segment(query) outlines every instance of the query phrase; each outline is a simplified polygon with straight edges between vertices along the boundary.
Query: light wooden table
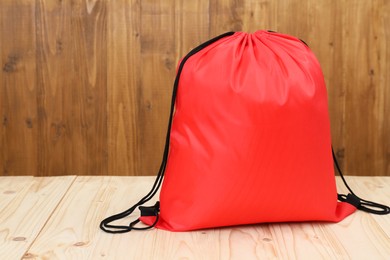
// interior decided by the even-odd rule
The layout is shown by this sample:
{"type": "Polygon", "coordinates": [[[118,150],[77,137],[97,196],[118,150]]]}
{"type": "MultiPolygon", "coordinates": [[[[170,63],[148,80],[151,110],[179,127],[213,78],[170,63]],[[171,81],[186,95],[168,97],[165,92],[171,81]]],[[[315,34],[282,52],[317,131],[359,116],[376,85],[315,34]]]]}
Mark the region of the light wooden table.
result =
{"type": "MultiPolygon", "coordinates": [[[[128,208],[150,189],[154,177],[117,177],[65,176],[63,177],[0,177],[0,259],[157,259],[322,259],[390,259],[390,215],[380,216],[359,212],[336,224],[326,223],[290,223],[264,224],[178,233],[173,233],[155,229],[143,232],[133,231],[129,233],[113,235],[102,232],[98,226],[103,218],[128,208]]],[[[390,177],[347,177],[350,184],[359,196],[383,203],[390,203],[390,177]]],[[[339,192],[345,192],[345,188],[337,178],[339,192]]]]}

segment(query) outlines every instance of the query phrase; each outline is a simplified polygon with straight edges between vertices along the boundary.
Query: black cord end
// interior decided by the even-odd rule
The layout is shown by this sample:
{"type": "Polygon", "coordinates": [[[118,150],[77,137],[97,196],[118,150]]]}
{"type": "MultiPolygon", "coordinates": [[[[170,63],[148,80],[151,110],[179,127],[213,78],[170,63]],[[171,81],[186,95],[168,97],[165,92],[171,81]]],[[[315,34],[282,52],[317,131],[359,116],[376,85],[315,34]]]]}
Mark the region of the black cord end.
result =
{"type": "Polygon", "coordinates": [[[159,214],[160,208],[160,204],[158,200],[153,206],[139,206],[140,213],[142,218],[142,216],[157,216],[159,214]]]}

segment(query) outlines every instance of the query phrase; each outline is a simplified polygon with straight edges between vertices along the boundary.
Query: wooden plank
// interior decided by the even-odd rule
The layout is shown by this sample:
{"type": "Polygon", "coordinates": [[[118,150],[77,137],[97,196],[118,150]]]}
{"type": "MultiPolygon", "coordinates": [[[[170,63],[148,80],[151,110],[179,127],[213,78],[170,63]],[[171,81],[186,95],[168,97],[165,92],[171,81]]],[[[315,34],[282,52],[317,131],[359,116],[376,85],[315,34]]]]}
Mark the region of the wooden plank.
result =
{"type": "Polygon", "coordinates": [[[107,65],[108,73],[107,77],[108,115],[108,171],[114,175],[136,175],[140,173],[141,167],[139,139],[142,132],[138,125],[139,123],[138,112],[141,79],[140,70],[141,57],[140,54],[140,5],[139,1],[114,1],[108,6],[107,15],[107,39],[108,43],[107,52],[107,65]]]}
{"type": "MultiPolygon", "coordinates": [[[[78,177],[28,252],[24,257],[40,259],[52,258],[74,259],[83,258],[94,259],[98,258],[119,259],[176,259],[180,258],[197,259],[256,259],[271,258],[292,259],[323,258],[327,259],[342,258],[350,258],[354,259],[368,257],[375,259],[386,258],[390,255],[389,238],[384,232],[389,232],[390,226],[380,226],[372,216],[359,211],[338,224],[309,222],[303,223],[281,223],[231,227],[187,232],[169,232],[155,229],[142,232],[133,231],[128,234],[116,235],[104,233],[97,228],[103,218],[127,209],[149,191],[155,177],[78,177]]],[[[130,217],[118,223],[127,224],[135,217],[130,217]]],[[[370,186],[376,183],[368,179],[363,181],[370,186]]],[[[383,199],[389,200],[389,195],[385,192],[383,199]]],[[[381,216],[381,218],[389,220],[389,216],[381,216]]],[[[342,192],[344,187],[339,187],[342,192]]],[[[360,183],[359,179],[355,180],[360,183]]]]}
{"type": "Polygon", "coordinates": [[[54,2],[39,0],[36,8],[37,40],[37,79],[39,90],[38,100],[39,122],[39,174],[44,176],[70,174],[107,174],[107,142],[106,75],[106,47],[105,6],[104,2],[87,2],[78,4],[67,1],[58,1],[54,2]]]}
{"type": "Polygon", "coordinates": [[[389,69],[388,63],[390,56],[388,45],[390,35],[387,31],[384,17],[388,17],[390,10],[390,4],[382,1],[345,1],[343,5],[343,26],[345,26],[342,53],[344,64],[344,72],[346,93],[345,114],[345,129],[346,133],[345,142],[345,156],[346,164],[345,171],[351,175],[390,175],[389,149],[390,145],[390,117],[388,116],[389,106],[388,84],[384,80],[387,76],[389,69]]]}
{"type": "Polygon", "coordinates": [[[204,42],[208,40],[210,37],[209,27],[210,11],[209,9],[210,5],[209,1],[186,1],[176,0],[175,3],[175,53],[175,68],[178,61],[183,57],[192,49],[204,42]],[[194,26],[195,23],[198,26],[194,26]]]}
{"type": "Polygon", "coordinates": [[[310,14],[310,5],[312,1],[298,1],[300,0],[286,1],[282,0],[277,2],[276,12],[277,14],[277,24],[276,28],[278,32],[292,35],[296,37],[308,40],[305,36],[312,28],[309,22],[310,17],[315,14],[310,14]]]}
{"type": "Polygon", "coordinates": [[[37,167],[38,163],[37,156],[37,121],[38,119],[36,101],[37,97],[36,78],[36,59],[35,54],[36,50],[35,27],[35,5],[34,1],[3,1],[0,5],[0,175],[32,175],[37,174],[37,167]]]}
{"type": "MultiPolygon", "coordinates": [[[[115,236],[105,233],[99,229],[100,221],[104,218],[115,213],[125,210],[135,203],[150,190],[152,181],[155,177],[98,177],[86,176],[77,178],[59,206],[47,223],[39,236],[29,250],[26,256],[32,258],[62,258],[81,259],[85,258],[94,259],[98,258],[123,259],[130,257],[137,252],[142,252],[138,246],[143,245],[143,241],[149,236],[150,232],[134,232],[129,236],[115,236]]],[[[126,219],[122,223],[128,223],[130,219],[126,219]]],[[[151,242],[148,238],[146,242],[151,242]]]]}
{"type": "Polygon", "coordinates": [[[107,12],[107,1],[81,1],[71,2],[71,27],[72,61],[73,68],[71,92],[72,102],[64,104],[64,108],[69,112],[69,119],[72,123],[70,136],[72,144],[71,148],[72,162],[71,168],[73,173],[80,175],[98,175],[107,174],[108,166],[107,109],[107,12]]]}
{"type": "Polygon", "coordinates": [[[225,0],[223,1],[210,1],[210,36],[213,37],[229,31],[243,31],[243,17],[242,17],[244,9],[244,1],[225,0]]]}
{"type": "Polygon", "coordinates": [[[278,22],[277,24],[278,17],[277,12],[278,1],[266,0],[267,1],[248,0],[243,1],[244,5],[242,18],[243,22],[242,30],[250,33],[254,32],[258,30],[270,30],[277,31],[278,22]]]}
{"type": "Polygon", "coordinates": [[[67,109],[72,99],[68,99],[72,82],[72,64],[71,23],[71,15],[70,4],[64,1],[48,3],[50,2],[42,0],[36,2],[36,22],[37,28],[36,32],[37,42],[37,72],[36,70],[38,94],[37,101],[39,115],[38,120],[38,136],[39,142],[38,157],[39,165],[38,169],[39,175],[47,176],[50,175],[63,175],[71,172],[70,166],[72,162],[68,155],[65,147],[71,145],[69,136],[72,124],[68,121],[70,113],[67,109]]]}
{"type": "Polygon", "coordinates": [[[138,138],[140,150],[140,171],[136,174],[141,175],[154,175],[158,170],[161,162],[168,122],[171,96],[176,66],[175,55],[175,17],[174,13],[175,9],[175,0],[167,0],[151,1],[141,1],[141,32],[140,36],[141,46],[141,82],[138,99],[138,125],[139,133],[138,138]]]}
{"type": "Polygon", "coordinates": [[[66,192],[75,178],[74,176],[58,177],[54,178],[50,177],[28,177],[0,177],[0,254],[3,259],[20,259],[32,243],[66,192]]]}

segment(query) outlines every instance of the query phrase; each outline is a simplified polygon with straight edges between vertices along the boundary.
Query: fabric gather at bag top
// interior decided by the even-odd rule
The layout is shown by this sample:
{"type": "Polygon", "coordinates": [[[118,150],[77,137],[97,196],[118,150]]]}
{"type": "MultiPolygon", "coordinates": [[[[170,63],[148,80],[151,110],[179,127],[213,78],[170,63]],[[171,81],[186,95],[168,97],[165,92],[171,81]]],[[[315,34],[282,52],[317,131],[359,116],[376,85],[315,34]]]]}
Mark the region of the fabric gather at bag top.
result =
{"type": "Polygon", "coordinates": [[[153,227],[172,231],[186,231],[227,226],[275,222],[324,221],[337,223],[358,209],[377,214],[389,214],[390,207],[362,199],[355,195],[345,181],[332,150],[327,95],[324,79],[319,63],[310,48],[300,39],[280,33],[260,30],[252,34],[241,32],[228,32],[210,40],[193,49],[179,63],[174,85],[165,147],[162,162],[154,184],[149,193],[128,210],[107,218],[101,222],[100,228],[106,232],[117,233],[146,229],[153,227]],[[334,172],[334,162],[350,193],[346,195],[337,194],[334,172]],[[127,225],[119,225],[111,223],[132,214],[139,207],[141,217],[127,225]],[[153,206],[142,206],[156,194],[161,185],[160,200],[153,206]],[[141,221],[146,225],[135,225],[141,221]]]}

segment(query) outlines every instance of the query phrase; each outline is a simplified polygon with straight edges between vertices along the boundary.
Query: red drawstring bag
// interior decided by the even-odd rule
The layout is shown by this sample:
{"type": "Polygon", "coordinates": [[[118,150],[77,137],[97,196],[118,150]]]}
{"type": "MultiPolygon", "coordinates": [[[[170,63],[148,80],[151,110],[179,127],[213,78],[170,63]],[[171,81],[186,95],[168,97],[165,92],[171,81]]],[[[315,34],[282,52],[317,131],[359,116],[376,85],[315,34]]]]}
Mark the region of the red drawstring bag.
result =
{"type": "Polygon", "coordinates": [[[223,34],[197,47],[184,57],[179,64],[173,92],[170,118],[163,160],[155,183],[151,191],[129,210],[103,220],[100,227],[107,232],[116,233],[128,232],[133,229],[146,229],[153,227],[173,231],[185,231],[217,227],[268,222],[311,221],[322,221],[337,222],[354,212],[356,208],[379,214],[389,214],[389,207],[360,199],[352,192],[347,196],[337,194],[334,175],[326,87],[319,63],[307,45],[295,37],[268,31],[258,31],[252,34],[241,32],[223,34]],[[141,217],[127,226],[116,226],[108,223],[131,214],[140,205],[141,217]],[[155,195],[161,184],[160,202],[150,207],[141,206],[155,195]],[[139,221],[145,222],[146,227],[135,227],[139,221]],[[383,210],[375,210],[371,207],[378,207],[383,210]]]}

